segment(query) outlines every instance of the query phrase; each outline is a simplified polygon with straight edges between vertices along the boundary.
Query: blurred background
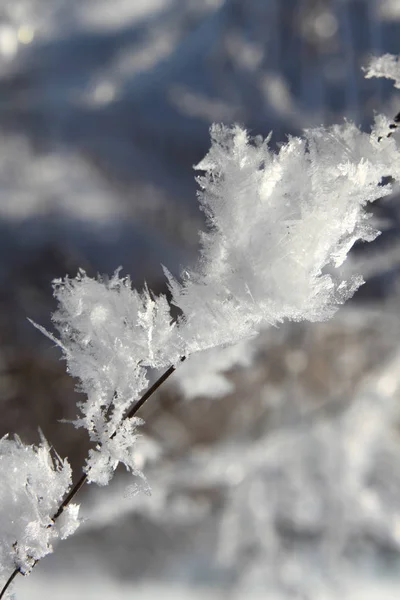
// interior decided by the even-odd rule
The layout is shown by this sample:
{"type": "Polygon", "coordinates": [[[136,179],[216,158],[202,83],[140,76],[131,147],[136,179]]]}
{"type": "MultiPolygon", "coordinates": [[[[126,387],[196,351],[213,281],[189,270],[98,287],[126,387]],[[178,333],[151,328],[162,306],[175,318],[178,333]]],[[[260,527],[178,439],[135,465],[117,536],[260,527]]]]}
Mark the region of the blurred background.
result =
{"type": "MultiPolygon", "coordinates": [[[[27,442],[38,442],[38,426],[62,457],[68,455],[78,475],[88,448],[84,433],[58,420],[75,418],[78,395],[55,348],[28,323],[27,316],[49,328],[53,304],[51,280],[84,268],[89,274],[111,273],[121,265],[139,288],[145,282],[158,293],[166,290],[161,263],[175,274],[196,259],[203,214],[198,210],[193,168],[208,150],[211,122],[242,123],[255,135],[273,133],[273,147],[304,128],[351,119],[368,131],[376,111],[393,117],[400,109],[400,94],[385,80],[364,80],[361,69],[371,54],[400,53],[400,0],[4,0],[0,1],[0,434],[16,432],[27,442]]],[[[398,314],[400,287],[400,198],[393,196],[373,206],[373,218],[383,233],[374,243],[355,247],[347,269],[362,272],[367,282],[331,322],[322,324],[286,324],[236,348],[206,354],[183,365],[143,412],[146,423],[137,453],[153,495],[136,494],[134,480],[121,471],[107,489],[88,486],[79,494],[85,521],[79,531],[36,567],[31,577],[16,579],[16,599],[181,599],[268,600],[395,599],[400,594],[400,320],[398,314]]]]}

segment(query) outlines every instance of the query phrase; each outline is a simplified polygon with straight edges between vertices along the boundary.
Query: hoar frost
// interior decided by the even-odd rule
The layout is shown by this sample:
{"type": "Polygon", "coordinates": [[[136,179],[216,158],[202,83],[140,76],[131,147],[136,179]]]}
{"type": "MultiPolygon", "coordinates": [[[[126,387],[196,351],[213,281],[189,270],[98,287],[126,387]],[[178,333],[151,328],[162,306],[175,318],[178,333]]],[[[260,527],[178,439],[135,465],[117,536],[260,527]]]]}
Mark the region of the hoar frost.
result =
{"type": "Polygon", "coordinates": [[[38,447],[23,444],[20,438],[10,439],[6,436],[0,440],[0,504],[1,508],[0,573],[2,577],[10,574],[15,568],[19,568],[23,574],[29,573],[35,562],[52,551],[52,541],[59,537],[65,538],[74,533],[79,524],[78,517],[79,506],[70,504],[55,524],[52,519],[65,495],[71,486],[71,469],[68,462],[52,455],[50,448],[44,438],[38,447]]]}
{"type": "Polygon", "coordinates": [[[366,73],[365,78],[385,78],[394,80],[394,85],[396,88],[400,88],[400,64],[399,57],[390,54],[386,54],[382,56],[372,58],[368,66],[365,70],[366,73]]]}
{"type": "MultiPolygon", "coordinates": [[[[378,116],[370,136],[351,124],[305,131],[303,138],[292,137],[275,153],[269,148],[269,140],[251,139],[242,127],[212,126],[212,148],[196,168],[204,173],[198,178],[200,204],[207,217],[209,229],[203,233],[201,258],[194,268],[185,270],[180,281],[168,276],[172,301],[179,309],[179,318],[172,320],[168,298],[133,290],[129,278],[120,278],[118,270],[111,279],[87,277],[82,270],[75,279],[56,280],[53,290],[60,306],[52,317],[60,338],[47,334],[62,350],[70,374],[78,379],[84,398],[78,405],[81,413],[74,425],[87,429],[94,448],[90,451],[85,470],[89,481],[107,484],[120,461],[141,479],[132,447],[137,438],[140,419],[125,417],[149,384],[150,371],[165,369],[198,351],[231,345],[255,336],[262,328],[280,323],[285,319],[314,321],[327,319],[352,295],[362,282],[360,277],[343,280],[339,269],[356,240],[372,241],[378,233],[370,225],[365,209],[366,204],[392,192],[388,182],[400,180],[400,155],[395,136],[389,137],[395,126],[382,116],[378,116]]],[[[0,504],[2,508],[2,536],[0,544],[0,574],[8,574],[16,568],[28,573],[36,561],[51,551],[52,539],[72,533],[78,524],[78,506],[69,504],[55,523],[52,519],[71,485],[71,471],[67,462],[52,456],[45,440],[39,447],[26,446],[18,439],[3,438],[0,442],[0,504]]],[[[371,62],[366,75],[390,77],[400,86],[399,60],[387,55],[371,62]]]]}
{"type": "Polygon", "coordinates": [[[82,270],[75,279],[57,280],[54,284],[54,294],[60,305],[52,317],[60,336],[59,343],[67,361],[69,373],[80,380],[78,389],[85,395],[85,399],[77,405],[83,415],[74,422],[76,426],[86,428],[95,447],[90,453],[87,461],[86,470],[89,480],[103,485],[107,484],[120,461],[134,474],[139,474],[134,465],[132,446],[136,437],[136,430],[139,420],[132,419],[123,423],[123,419],[129,407],[137,400],[148,385],[148,370],[162,368],[178,361],[182,353],[182,344],[177,327],[172,321],[169,311],[169,305],[164,295],[154,299],[147,289],[141,294],[132,289],[129,278],[119,278],[118,270],[111,279],[90,279],[82,270]]]}
{"type": "Polygon", "coordinates": [[[212,148],[197,168],[205,173],[198,178],[200,203],[208,219],[209,231],[202,234],[202,254],[195,268],[185,271],[180,282],[167,273],[173,303],[180,309],[180,316],[173,322],[165,296],[154,297],[146,288],[142,293],[133,290],[129,278],[120,278],[118,270],[111,279],[91,279],[82,270],[76,278],[55,281],[54,293],[60,305],[53,317],[70,374],[79,379],[85,398],[79,405],[82,415],[74,424],[86,428],[95,447],[90,453],[86,468],[89,481],[106,484],[120,461],[129,471],[141,475],[135,466],[132,446],[136,438],[137,421],[123,421],[128,410],[148,386],[150,370],[163,369],[198,351],[234,344],[255,336],[262,328],[280,323],[285,319],[318,321],[328,319],[361,285],[363,278],[356,276],[344,281],[339,269],[356,240],[372,241],[378,233],[371,225],[365,210],[366,204],[391,193],[391,183],[382,183],[385,176],[400,180],[400,157],[396,140],[388,137],[390,121],[379,116],[370,135],[362,132],[353,124],[307,130],[302,138],[294,136],[275,153],[269,148],[269,140],[251,139],[241,127],[212,126],[212,148]]]}
{"type": "Polygon", "coordinates": [[[285,319],[318,321],[331,317],[339,305],[348,299],[362,282],[360,276],[344,281],[336,269],[343,263],[349,250],[358,239],[372,241],[378,233],[371,227],[364,209],[365,205],[391,192],[391,185],[382,185],[382,177],[389,175],[398,180],[400,173],[399,151],[395,140],[386,138],[378,140],[383,129],[389,133],[389,122],[381,117],[371,135],[362,132],[350,122],[327,129],[320,128],[305,131],[303,138],[293,137],[275,154],[268,146],[269,140],[251,139],[243,128],[214,125],[211,131],[212,145],[208,154],[196,168],[206,173],[198,178],[200,187],[199,199],[209,221],[209,231],[202,234],[202,256],[197,266],[184,274],[182,284],[170,278],[173,301],[182,311],[184,316],[180,323],[180,332],[186,343],[187,353],[224,344],[230,344],[255,334],[263,327],[277,324],[285,319]]]}

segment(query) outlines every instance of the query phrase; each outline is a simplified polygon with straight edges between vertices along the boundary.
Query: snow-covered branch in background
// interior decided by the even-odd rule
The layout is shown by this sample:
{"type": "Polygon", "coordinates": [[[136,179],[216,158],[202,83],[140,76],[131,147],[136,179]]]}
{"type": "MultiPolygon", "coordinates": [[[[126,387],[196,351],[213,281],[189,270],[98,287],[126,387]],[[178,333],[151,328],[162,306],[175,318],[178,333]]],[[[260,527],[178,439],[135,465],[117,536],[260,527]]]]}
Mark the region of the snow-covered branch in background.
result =
{"type": "Polygon", "coordinates": [[[233,392],[235,388],[233,384],[224,374],[234,368],[244,368],[248,367],[252,364],[256,350],[256,345],[253,339],[242,341],[232,345],[223,347],[221,346],[209,349],[199,353],[195,353],[176,371],[175,381],[186,399],[192,399],[198,397],[219,398],[233,392]]]}
{"type": "MultiPolygon", "coordinates": [[[[181,283],[168,274],[173,303],[180,309],[180,316],[173,322],[166,297],[153,297],[147,289],[142,293],[132,290],[129,278],[120,278],[117,271],[111,279],[90,279],[83,271],[75,278],[55,281],[54,292],[60,306],[53,317],[70,374],[80,380],[79,388],[86,396],[79,406],[82,415],[74,424],[86,428],[96,448],[90,455],[86,469],[89,480],[104,484],[108,482],[119,461],[134,470],[126,454],[130,429],[125,424],[121,444],[114,438],[128,409],[148,385],[149,371],[177,364],[180,358],[200,351],[234,344],[253,337],[264,327],[278,324],[285,319],[318,321],[328,319],[363,282],[358,275],[344,281],[339,268],[356,240],[373,240],[377,234],[370,224],[365,208],[366,204],[392,192],[392,183],[382,183],[385,176],[400,180],[400,154],[395,139],[381,136],[383,129],[389,131],[389,121],[380,117],[370,136],[349,123],[327,129],[320,128],[306,131],[303,138],[292,138],[275,153],[269,148],[269,140],[250,139],[246,131],[238,127],[212,126],[212,148],[197,168],[206,173],[197,179],[201,189],[199,200],[209,222],[209,231],[202,234],[202,255],[197,265],[183,274],[181,283]]],[[[132,444],[136,435],[135,423],[130,423],[132,444]]]]}

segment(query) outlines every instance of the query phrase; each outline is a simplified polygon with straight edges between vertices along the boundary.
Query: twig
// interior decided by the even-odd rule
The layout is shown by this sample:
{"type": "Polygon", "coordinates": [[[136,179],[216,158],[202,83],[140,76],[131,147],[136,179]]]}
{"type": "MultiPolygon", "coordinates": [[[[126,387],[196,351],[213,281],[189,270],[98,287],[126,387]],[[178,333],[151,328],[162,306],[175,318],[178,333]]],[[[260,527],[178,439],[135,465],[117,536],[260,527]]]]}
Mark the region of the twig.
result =
{"type": "MultiPolygon", "coordinates": [[[[170,367],[165,371],[137,402],[136,401],[122,419],[121,424],[126,420],[133,417],[143,405],[153,394],[173,373],[176,369],[175,365],[170,367]]],[[[69,504],[87,480],[87,474],[83,473],[79,480],[68,494],[52,518],[53,522],[57,520],[63,511],[69,504]]],[[[110,439],[113,439],[116,435],[118,429],[111,435],[110,439]]],[[[179,360],[182,362],[187,358],[183,357],[179,360]]]]}
{"type": "Polygon", "coordinates": [[[0,600],[2,599],[4,595],[8,588],[11,584],[14,579],[19,572],[20,574],[20,569],[18,568],[17,567],[7,581],[0,594],[0,600]]]}
{"type": "MultiPolygon", "coordinates": [[[[392,123],[389,125],[389,129],[391,130],[385,137],[389,138],[390,137],[391,137],[395,130],[400,127],[400,111],[394,118],[392,123]]],[[[383,139],[382,136],[379,136],[378,138],[378,142],[379,142],[383,139]]]]}
{"type": "MultiPolygon", "coordinates": [[[[166,380],[173,374],[176,369],[176,367],[172,365],[167,369],[145,393],[138,401],[134,403],[122,419],[120,424],[122,424],[124,421],[133,417],[143,405],[166,380]]],[[[88,477],[86,473],[83,473],[79,480],[73,487],[65,498],[52,518],[53,523],[52,526],[82,487],[87,481],[88,477]]],[[[0,600],[3,598],[7,590],[18,573],[24,575],[18,566],[14,571],[5,584],[0,593],[0,600]]],[[[113,439],[117,433],[118,429],[115,430],[110,439],[113,439]]],[[[186,361],[186,356],[180,358],[180,362],[186,361]]],[[[39,560],[35,560],[33,567],[39,562],[39,560]]]]}

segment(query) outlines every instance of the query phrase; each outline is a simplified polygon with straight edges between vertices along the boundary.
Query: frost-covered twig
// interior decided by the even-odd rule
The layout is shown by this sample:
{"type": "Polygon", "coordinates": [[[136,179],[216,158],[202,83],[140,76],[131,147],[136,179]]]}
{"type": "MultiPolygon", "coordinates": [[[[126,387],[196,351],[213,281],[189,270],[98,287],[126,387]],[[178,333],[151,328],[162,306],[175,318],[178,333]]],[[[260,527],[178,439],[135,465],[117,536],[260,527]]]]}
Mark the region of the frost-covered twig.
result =
{"type": "MultiPolygon", "coordinates": [[[[144,404],[161,386],[174,372],[177,368],[175,366],[171,366],[161,375],[142,397],[139,401],[133,404],[131,408],[124,417],[123,420],[132,418],[144,404]]],[[[58,509],[53,518],[54,521],[60,516],[63,511],[70,503],[81,488],[86,482],[88,478],[86,473],[83,473],[79,480],[71,490],[58,509]]],[[[115,431],[110,438],[113,439],[117,432],[115,431]]],[[[185,361],[185,357],[181,357],[181,362],[185,361]]]]}
{"type": "Polygon", "coordinates": [[[395,88],[400,88],[400,57],[390,54],[384,54],[386,55],[371,58],[368,66],[364,69],[366,78],[385,78],[393,80],[395,88]]]}
{"type": "MultiPolygon", "coordinates": [[[[340,268],[352,246],[357,240],[372,241],[379,233],[370,225],[366,204],[391,193],[393,184],[400,181],[400,148],[391,133],[398,125],[379,115],[370,135],[347,122],[339,126],[306,130],[303,137],[292,137],[275,153],[269,148],[269,139],[251,138],[243,128],[214,125],[211,130],[212,142],[210,151],[196,168],[204,173],[199,178],[199,201],[208,219],[208,231],[202,234],[202,255],[194,268],[185,270],[178,281],[167,272],[172,300],[181,315],[174,321],[171,316],[170,304],[165,296],[155,296],[146,287],[141,293],[132,288],[129,278],[119,276],[119,270],[110,278],[91,279],[81,270],[76,277],[54,281],[54,294],[58,302],[58,309],[52,319],[60,337],[49,336],[61,348],[69,373],[78,380],[84,399],[78,405],[80,413],[74,424],[87,430],[94,447],[89,453],[82,477],[70,491],[70,479],[62,477],[67,465],[51,468],[44,444],[39,449],[3,443],[1,458],[6,457],[6,466],[24,451],[28,457],[28,469],[38,474],[37,487],[52,483],[52,494],[44,504],[41,495],[24,486],[22,480],[9,483],[13,494],[12,508],[18,511],[18,502],[25,504],[23,529],[11,528],[0,548],[2,569],[9,568],[11,558],[21,571],[26,572],[51,549],[49,539],[59,531],[54,522],[72,508],[71,500],[86,481],[106,486],[120,462],[135,475],[143,476],[136,466],[132,450],[140,421],[135,415],[141,406],[172,373],[183,358],[204,350],[233,344],[256,336],[263,328],[289,320],[326,321],[364,282],[359,275],[344,280],[340,268]],[[145,393],[151,371],[167,369],[158,381],[145,393]],[[11,548],[16,538],[20,555],[16,560],[11,548]]],[[[66,528],[68,535],[78,519],[72,510],[66,528]]]]}
{"type": "MultiPolygon", "coordinates": [[[[123,420],[130,419],[135,416],[138,411],[144,404],[175,371],[175,366],[171,366],[159,377],[141,398],[139,401],[135,402],[124,417],[123,420]]],[[[49,523],[48,527],[52,527],[56,521],[70,504],[80,490],[87,481],[89,476],[84,472],[76,484],[72,488],[62,502],[56,512],[51,519],[52,523],[49,523]]],[[[24,574],[19,566],[13,572],[0,592],[0,600],[3,598],[7,590],[18,573],[24,574]]],[[[31,567],[32,569],[40,559],[35,559],[31,567]]],[[[112,434],[111,438],[115,437],[118,431],[116,431],[112,434]]],[[[181,357],[181,362],[185,361],[185,357],[181,357]]]]}
{"type": "MultiPolygon", "coordinates": [[[[23,444],[17,436],[12,441],[6,436],[0,440],[0,470],[1,474],[0,501],[5,518],[1,521],[0,556],[0,573],[4,574],[15,566],[16,571],[25,574],[30,572],[36,561],[52,551],[52,543],[57,537],[65,538],[72,534],[79,525],[78,514],[79,506],[70,504],[55,528],[52,517],[62,499],[71,487],[72,475],[70,465],[66,459],[62,460],[54,454],[44,438],[38,447],[23,444]]],[[[12,578],[6,584],[10,585],[12,578]]]]}

